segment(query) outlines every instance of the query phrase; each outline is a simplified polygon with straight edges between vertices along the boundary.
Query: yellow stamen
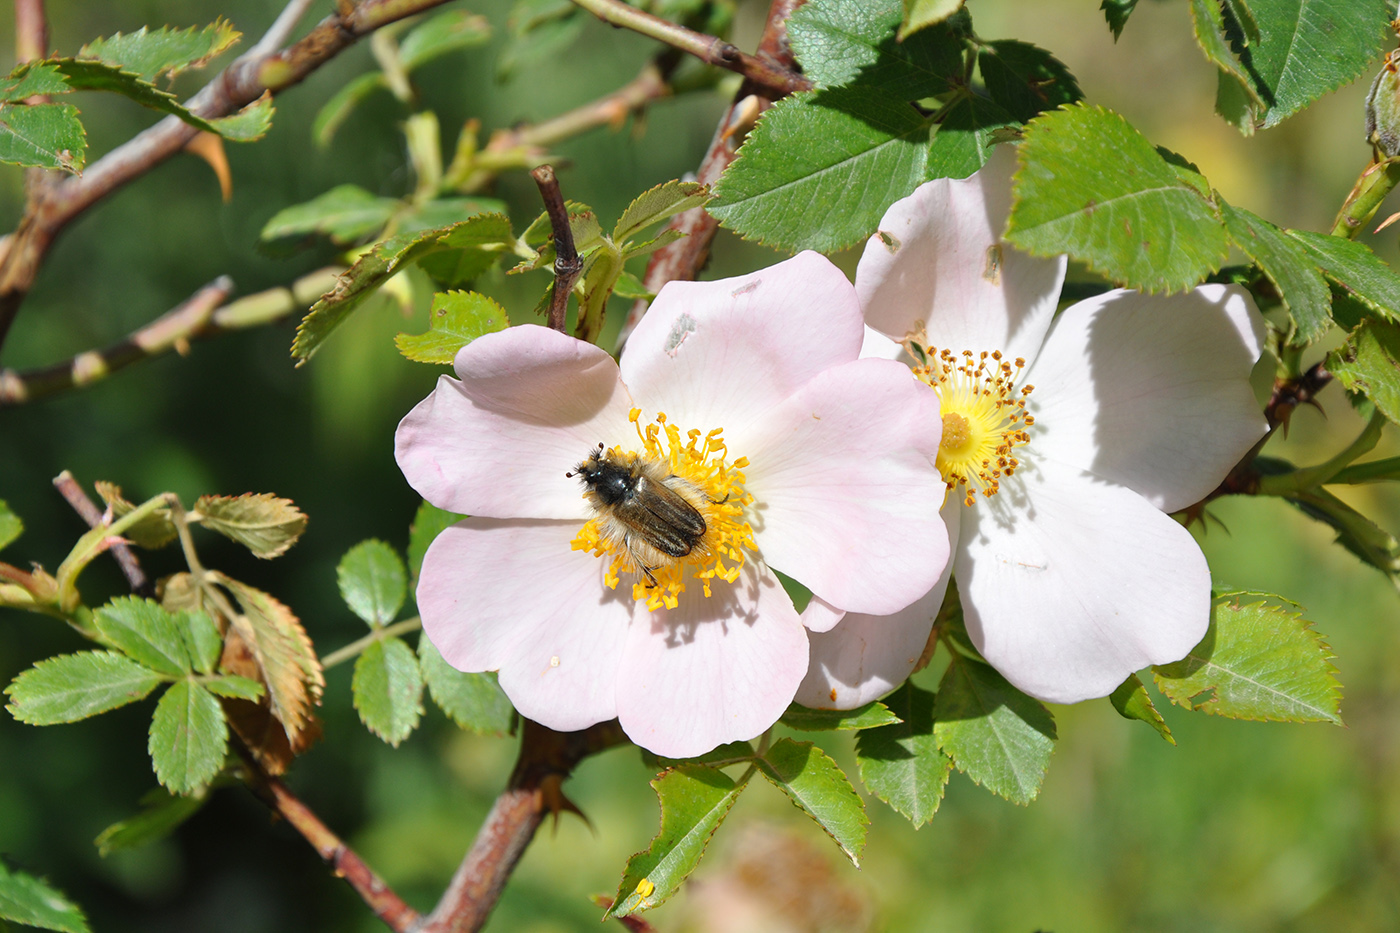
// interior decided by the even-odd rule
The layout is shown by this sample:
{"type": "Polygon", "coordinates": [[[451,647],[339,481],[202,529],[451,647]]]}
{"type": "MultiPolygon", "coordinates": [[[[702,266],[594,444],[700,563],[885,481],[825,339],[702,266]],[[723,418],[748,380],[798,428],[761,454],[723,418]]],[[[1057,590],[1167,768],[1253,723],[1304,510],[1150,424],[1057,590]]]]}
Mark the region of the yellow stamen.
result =
{"type": "Polygon", "coordinates": [[[1001,351],[954,351],[927,347],[916,333],[904,341],[914,359],[925,361],[914,369],[916,376],[939,393],[943,431],[936,465],[951,490],[962,485],[965,505],[973,505],[979,491],[985,498],[997,494],[1002,480],[1012,475],[1021,463],[1012,451],[1030,441],[1026,430],[1035,420],[1026,412],[1026,400],[1034,386],[1016,386],[1025,366],[1025,360],[1004,361],[1001,351]]]}
{"type": "Polygon", "coordinates": [[[730,462],[721,427],[704,433],[694,428],[683,434],[659,411],[651,424],[641,425],[639,408],[629,412],[641,448],[634,450],[612,447],[612,455],[662,466],[665,472],[686,482],[670,488],[697,509],[705,523],[705,535],[689,554],[648,569],[657,583],[654,587],[616,534],[608,534],[605,516],[596,516],[585,523],[570,545],[575,550],[585,550],[611,559],[603,582],[615,590],[623,574],[636,574],[632,589],[633,599],[645,602],[649,610],[676,608],[689,580],[698,581],[706,598],[712,595],[712,583],[716,578],[732,583],[738,579],[748,551],[756,550],[752,528],[744,515],[754,500],[744,487],[747,458],[741,457],[730,462]]]}

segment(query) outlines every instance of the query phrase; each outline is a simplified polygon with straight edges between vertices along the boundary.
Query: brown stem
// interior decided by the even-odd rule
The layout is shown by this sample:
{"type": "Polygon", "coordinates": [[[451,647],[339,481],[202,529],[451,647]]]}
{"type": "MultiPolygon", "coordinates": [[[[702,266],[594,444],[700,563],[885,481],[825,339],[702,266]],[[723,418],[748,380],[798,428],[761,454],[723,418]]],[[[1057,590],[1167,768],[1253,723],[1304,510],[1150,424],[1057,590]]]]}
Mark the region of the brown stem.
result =
{"type": "Polygon", "coordinates": [[[46,57],[48,45],[48,30],[43,0],[15,0],[15,29],[16,59],[18,63],[42,59],[46,57]]]}
{"type": "MultiPolygon", "coordinates": [[[[708,260],[710,247],[719,224],[702,206],[682,213],[671,220],[666,228],[682,232],[685,236],[656,251],[649,260],[643,281],[647,291],[654,294],[669,281],[693,281],[708,260]]],[[[733,161],[746,132],[760,113],[782,95],[746,81],[721,119],[697,173],[697,181],[712,185],[733,161]]],[[[804,0],[772,0],[758,49],[758,57],[788,70],[796,67],[787,39],[786,20],[804,0]]],[[[620,331],[617,346],[622,346],[650,305],[644,298],[634,303],[620,331]]]]}
{"type": "Polygon", "coordinates": [[[577,811],[560,790],[563,781],[580,761],[592,754],[626,741],[617,721],[601,723],[580,732],[559,733],[525,719],[519,758],[505,791],[498,798],[440,902],[417,933],[469,933],[480,929],[486,922],[514,868],[546,814],[566,810],[577,811]]]}
{"type": "Polygon", "coordinates": [[[281,780],[265,773],[246,750],[240,747],[239,751],[255,780],[252,787],[261,798],[311,845],[337,876],[343,878],[356,892],[377,917],[396,933],[409,933],[418,929],[420,914],[400,898],[394,890],[368,866],[361,857],[323,823],[310,808],[292,793],[281,780]]]}
{"type": "Polygon", "coordinates": [[[572,0],[575,4],[613,25],[629,29],[677,48],[705,62],[743,75],[750,83],[766,90],[772,100],[795,91],[811,89],[812,85],[799,71],[784,67],[770,59],[746,54],[728,42],[687,28],[638,9],[621,0],[572,0]]]}
{"type": "Polygon", "coordinates": [[[569,295],[582,269],[582,262],[576,250],[568,213],[554,170],[551,165],[542,165],[530,172],[538,187],[551,223],[556,255],[554,266],[555,273],[548,316],[548,327],[562,333],[565,329],[565,319],[569,295]]]}
{"type": "MultiPolygon", "coordinates": [[[[103,514],[91,500],[69,471],[65,470],[52,480],[54,486],[90,528],[96,528],[103,523],[103,514]]],[[[153,588],[128,545],[120,541],[110,545],[109,550],[118,563],[133,593],[145,597],[153,596],[153,588]]]]}
{"type": "MultiPolygon", "coordinates": [[[[54,240],[71,221],[96,202],[179,152],[198,130],[174,117],[165,118],[89,166],[81,176],[72,176],[34,193],[0,263],[0,347],[54,240]]],[[[388,24],[443,4],[447,0],[364,0],[322,20],[309,34],[284,50],[270,54],[249,54],[237,59],[188,101],[189,110],[206,119],[231,114],[269,92],[275,94],[296,84],[360,38],[388,24]]]]}

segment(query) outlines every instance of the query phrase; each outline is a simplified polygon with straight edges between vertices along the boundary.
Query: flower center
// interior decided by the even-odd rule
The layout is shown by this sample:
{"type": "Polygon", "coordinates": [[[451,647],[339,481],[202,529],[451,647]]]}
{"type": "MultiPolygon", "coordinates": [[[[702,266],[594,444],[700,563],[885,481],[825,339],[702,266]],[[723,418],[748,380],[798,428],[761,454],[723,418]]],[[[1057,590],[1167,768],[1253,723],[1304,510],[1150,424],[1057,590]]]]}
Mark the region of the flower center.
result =
{"type": "Polygon", "coordinates": [[[574,550],[586,550],[611,560],[603,581],[615,590],[622,574],[637,574],[631,593],[636,601],[644,601],[649,609],[675,608],[688,583],[698,581],[705,596],[711,596],[713,580],[737,581],[748,551],[756,550],[752,527],[745,518],[746,508],[755,500],[744,488],[746,457],[730,461],[720,427],[705,433],[693,428],[684,435],[659,412],[651,424],[641,425],[639,409],[632,409],[629,416],[637,431],[639,448],[626,450],[620,446],[594,451],[575,471],[585,484],[584,496],[595,511],[570,544],[574,550]]]}
{"type": "Polygon", "coordinates": [[[979,491],[985,498],[997,494],[1001,480],[1012,475],[1020,464],[1013,451],[1030,440],[1026,428],[1035,422],[1027,412],[1025,400],[1034,386],[1016,386],[1025,365],[1023,358],[1008,363],[999,351],[975,353],[967,349],[958,354],[946,349],[927,348],[907,340],[912,355],[927,362],[914,368],[915,375],[939,394],[943,429],[936,465],[951,490],[962,485],[965,505],[973,505],[979,491]]]}

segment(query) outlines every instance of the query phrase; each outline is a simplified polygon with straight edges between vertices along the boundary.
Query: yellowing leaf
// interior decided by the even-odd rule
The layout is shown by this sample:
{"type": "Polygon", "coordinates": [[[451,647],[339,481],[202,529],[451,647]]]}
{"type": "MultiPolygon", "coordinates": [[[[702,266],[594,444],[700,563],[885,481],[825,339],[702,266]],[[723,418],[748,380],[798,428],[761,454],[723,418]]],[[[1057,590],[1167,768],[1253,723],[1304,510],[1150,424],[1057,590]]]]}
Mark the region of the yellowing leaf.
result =
{"type": "Polygon", "coordinates": [[[238,497],[202,496],[196,501],[194,509],[203,525],[247,547],[257,557],[268,559],[281,555],[293,544],[305,529],[307,518],[290,500],[279,498],[271,494],[246,494],[238,497]]]}

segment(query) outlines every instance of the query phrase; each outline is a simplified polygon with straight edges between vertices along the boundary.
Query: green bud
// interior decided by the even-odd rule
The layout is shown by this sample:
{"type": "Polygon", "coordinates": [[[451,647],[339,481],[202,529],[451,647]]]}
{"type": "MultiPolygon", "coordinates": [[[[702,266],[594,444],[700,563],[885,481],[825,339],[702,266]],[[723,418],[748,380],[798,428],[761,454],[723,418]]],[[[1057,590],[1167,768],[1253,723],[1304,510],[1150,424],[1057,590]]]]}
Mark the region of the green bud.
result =
{"type": "Polygon", "coordinates": [[[1366,103],[1366,124],[1367,138],[1378,151],[1388,158],[1400,154],[1400,48],[1388,53],[1382,69],[1373,82],[1366,103]]]}

